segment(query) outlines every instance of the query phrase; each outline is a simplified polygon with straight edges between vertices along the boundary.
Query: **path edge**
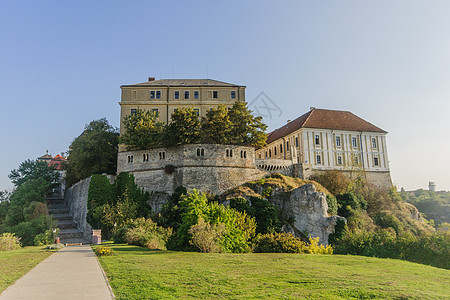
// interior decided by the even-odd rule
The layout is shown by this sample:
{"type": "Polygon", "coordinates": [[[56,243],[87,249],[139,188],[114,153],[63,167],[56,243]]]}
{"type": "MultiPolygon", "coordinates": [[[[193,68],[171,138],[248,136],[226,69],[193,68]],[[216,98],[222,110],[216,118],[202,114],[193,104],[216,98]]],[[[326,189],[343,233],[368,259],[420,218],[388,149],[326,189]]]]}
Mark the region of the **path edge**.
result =
{"type": "Polygon", "coordinates": [[[116,299],[115,295],[110,284],[105,272],[100,262],[99,261],[98,257],[95,253],[94,248],[93,250],[92,245],[90,245],[91,252],[92,251],[93,251],[98,265],[100,269],[105,280],[107,286],[111,295],[112,300],[113,299],[116,299]]]}

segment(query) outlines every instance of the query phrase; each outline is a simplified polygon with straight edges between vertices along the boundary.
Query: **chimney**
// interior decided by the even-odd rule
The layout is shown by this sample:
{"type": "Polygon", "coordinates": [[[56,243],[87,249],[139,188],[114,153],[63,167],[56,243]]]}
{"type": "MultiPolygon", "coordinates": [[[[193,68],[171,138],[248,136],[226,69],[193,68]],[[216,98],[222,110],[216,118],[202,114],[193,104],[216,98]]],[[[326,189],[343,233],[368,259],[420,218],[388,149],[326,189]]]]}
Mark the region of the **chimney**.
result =
{"type": "Polygon", "coordinates": [[[310,111],[314,110],[316,108],[314,107],[310,107],[310,111]]]}
{"type": "Polygon", "coordinates": [[[148,77],[148,81],[151,82],[151,81],[155,81],[155,77],[148,77]]]}

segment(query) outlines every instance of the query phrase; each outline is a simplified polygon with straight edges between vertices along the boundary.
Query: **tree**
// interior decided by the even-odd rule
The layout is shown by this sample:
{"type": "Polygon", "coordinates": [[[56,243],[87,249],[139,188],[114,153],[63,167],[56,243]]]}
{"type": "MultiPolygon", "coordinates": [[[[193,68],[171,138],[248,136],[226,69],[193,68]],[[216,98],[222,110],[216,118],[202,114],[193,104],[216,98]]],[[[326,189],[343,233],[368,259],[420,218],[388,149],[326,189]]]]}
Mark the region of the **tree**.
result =
{"type": "Polygon", "coordinates": [[[160,145],[163,131],[164,123],[158,121],[158,114],[150,111],[145,111],[138,108],[135,114],[125,116],[123,121],[125,132],[120,137],[120,142],[126,145],[128,150],[143,150],[160,145]]]}
{"type": "Polygon", "coordinates": [[[202,142],[206,143],[219,144],[228,144],[230,141],[230,131],[232,124],[229,117],[226,105],[219,105],[218,107],[208,111],[207,116],[202,121],[202,142]]]}
{"type": "Polygon", "coordinates": [[[80,180],[88,177],[94,174],[108,173],[109,174],[115,174],[116,172],[118,145],[118,130],[109,124],[107,120],[104,118],[99,120],[95,120],[86,125],[84,132],[73,141],[69,149],[69,156],[65,168],[67,172],[66,177],[66,181],[68,186],[80,180]]]}
{"type": "Polygon", "coordinates": [[[170,123],[165,127],[164,132],[164,142],[163,142],[165,146],[175,146],[185,144],[189,144],[196,143],[200,141],[201,124],[200,123],[199,117],[195,111],[191,108],[181,108],[176,110],[172,115],[172,119],[170,123]]]}
{"type": "Polygon", "coordinates": [[[233,106],[228,113],[231,126],[229,133],[229,143],[237,145],[253,146],[257,148],[261,148],[265,145],[267,137],[265,131],[268,127],[262,121],[262,117],[256,117],[252,115],[252,111],[248,109],[245,102],[240,101],[236,101],[233,106]]]}
{"type": "Polygon", "coordinates": [[[28,181],[36,179],[43,179],[50,185],[50,188],[58,184],[60,176],[53,166],[48,166],[47,162],[35,160],[26,160],[21,163],[17,169],[12,170],[8,176],[13,184],[17,187],[28,181]]]}

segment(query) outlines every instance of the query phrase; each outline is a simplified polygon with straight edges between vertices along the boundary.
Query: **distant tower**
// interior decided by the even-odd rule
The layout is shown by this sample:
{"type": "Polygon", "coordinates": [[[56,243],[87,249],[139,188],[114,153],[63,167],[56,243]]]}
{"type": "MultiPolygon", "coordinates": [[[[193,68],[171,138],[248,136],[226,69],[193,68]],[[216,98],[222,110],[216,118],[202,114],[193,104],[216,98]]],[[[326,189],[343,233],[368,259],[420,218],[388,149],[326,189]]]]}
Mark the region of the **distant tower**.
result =
{"type": "Polygon", "coordinates": [[[433,182],[429,182],[429,190],[435,192],[436,190],[436,184],[433,182]]]}

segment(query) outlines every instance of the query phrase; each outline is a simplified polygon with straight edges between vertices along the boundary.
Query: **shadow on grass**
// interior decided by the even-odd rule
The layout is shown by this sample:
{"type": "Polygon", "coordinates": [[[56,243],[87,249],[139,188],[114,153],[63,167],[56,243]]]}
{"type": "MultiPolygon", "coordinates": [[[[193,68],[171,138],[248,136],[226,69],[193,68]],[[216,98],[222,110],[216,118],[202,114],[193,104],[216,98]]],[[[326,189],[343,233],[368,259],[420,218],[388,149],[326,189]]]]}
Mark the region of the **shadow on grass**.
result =
{"type": "Polygon", "coordinates": [[[165,254],[163,255],[180,253],[182,252],[174,251],[158,250],[146,249],[148,248],[133,245],[121,244],[111,244],[107,245],[104,245],[110,247],[117,253],[127,253],[137,255],[152,255],[165,254]]]}

